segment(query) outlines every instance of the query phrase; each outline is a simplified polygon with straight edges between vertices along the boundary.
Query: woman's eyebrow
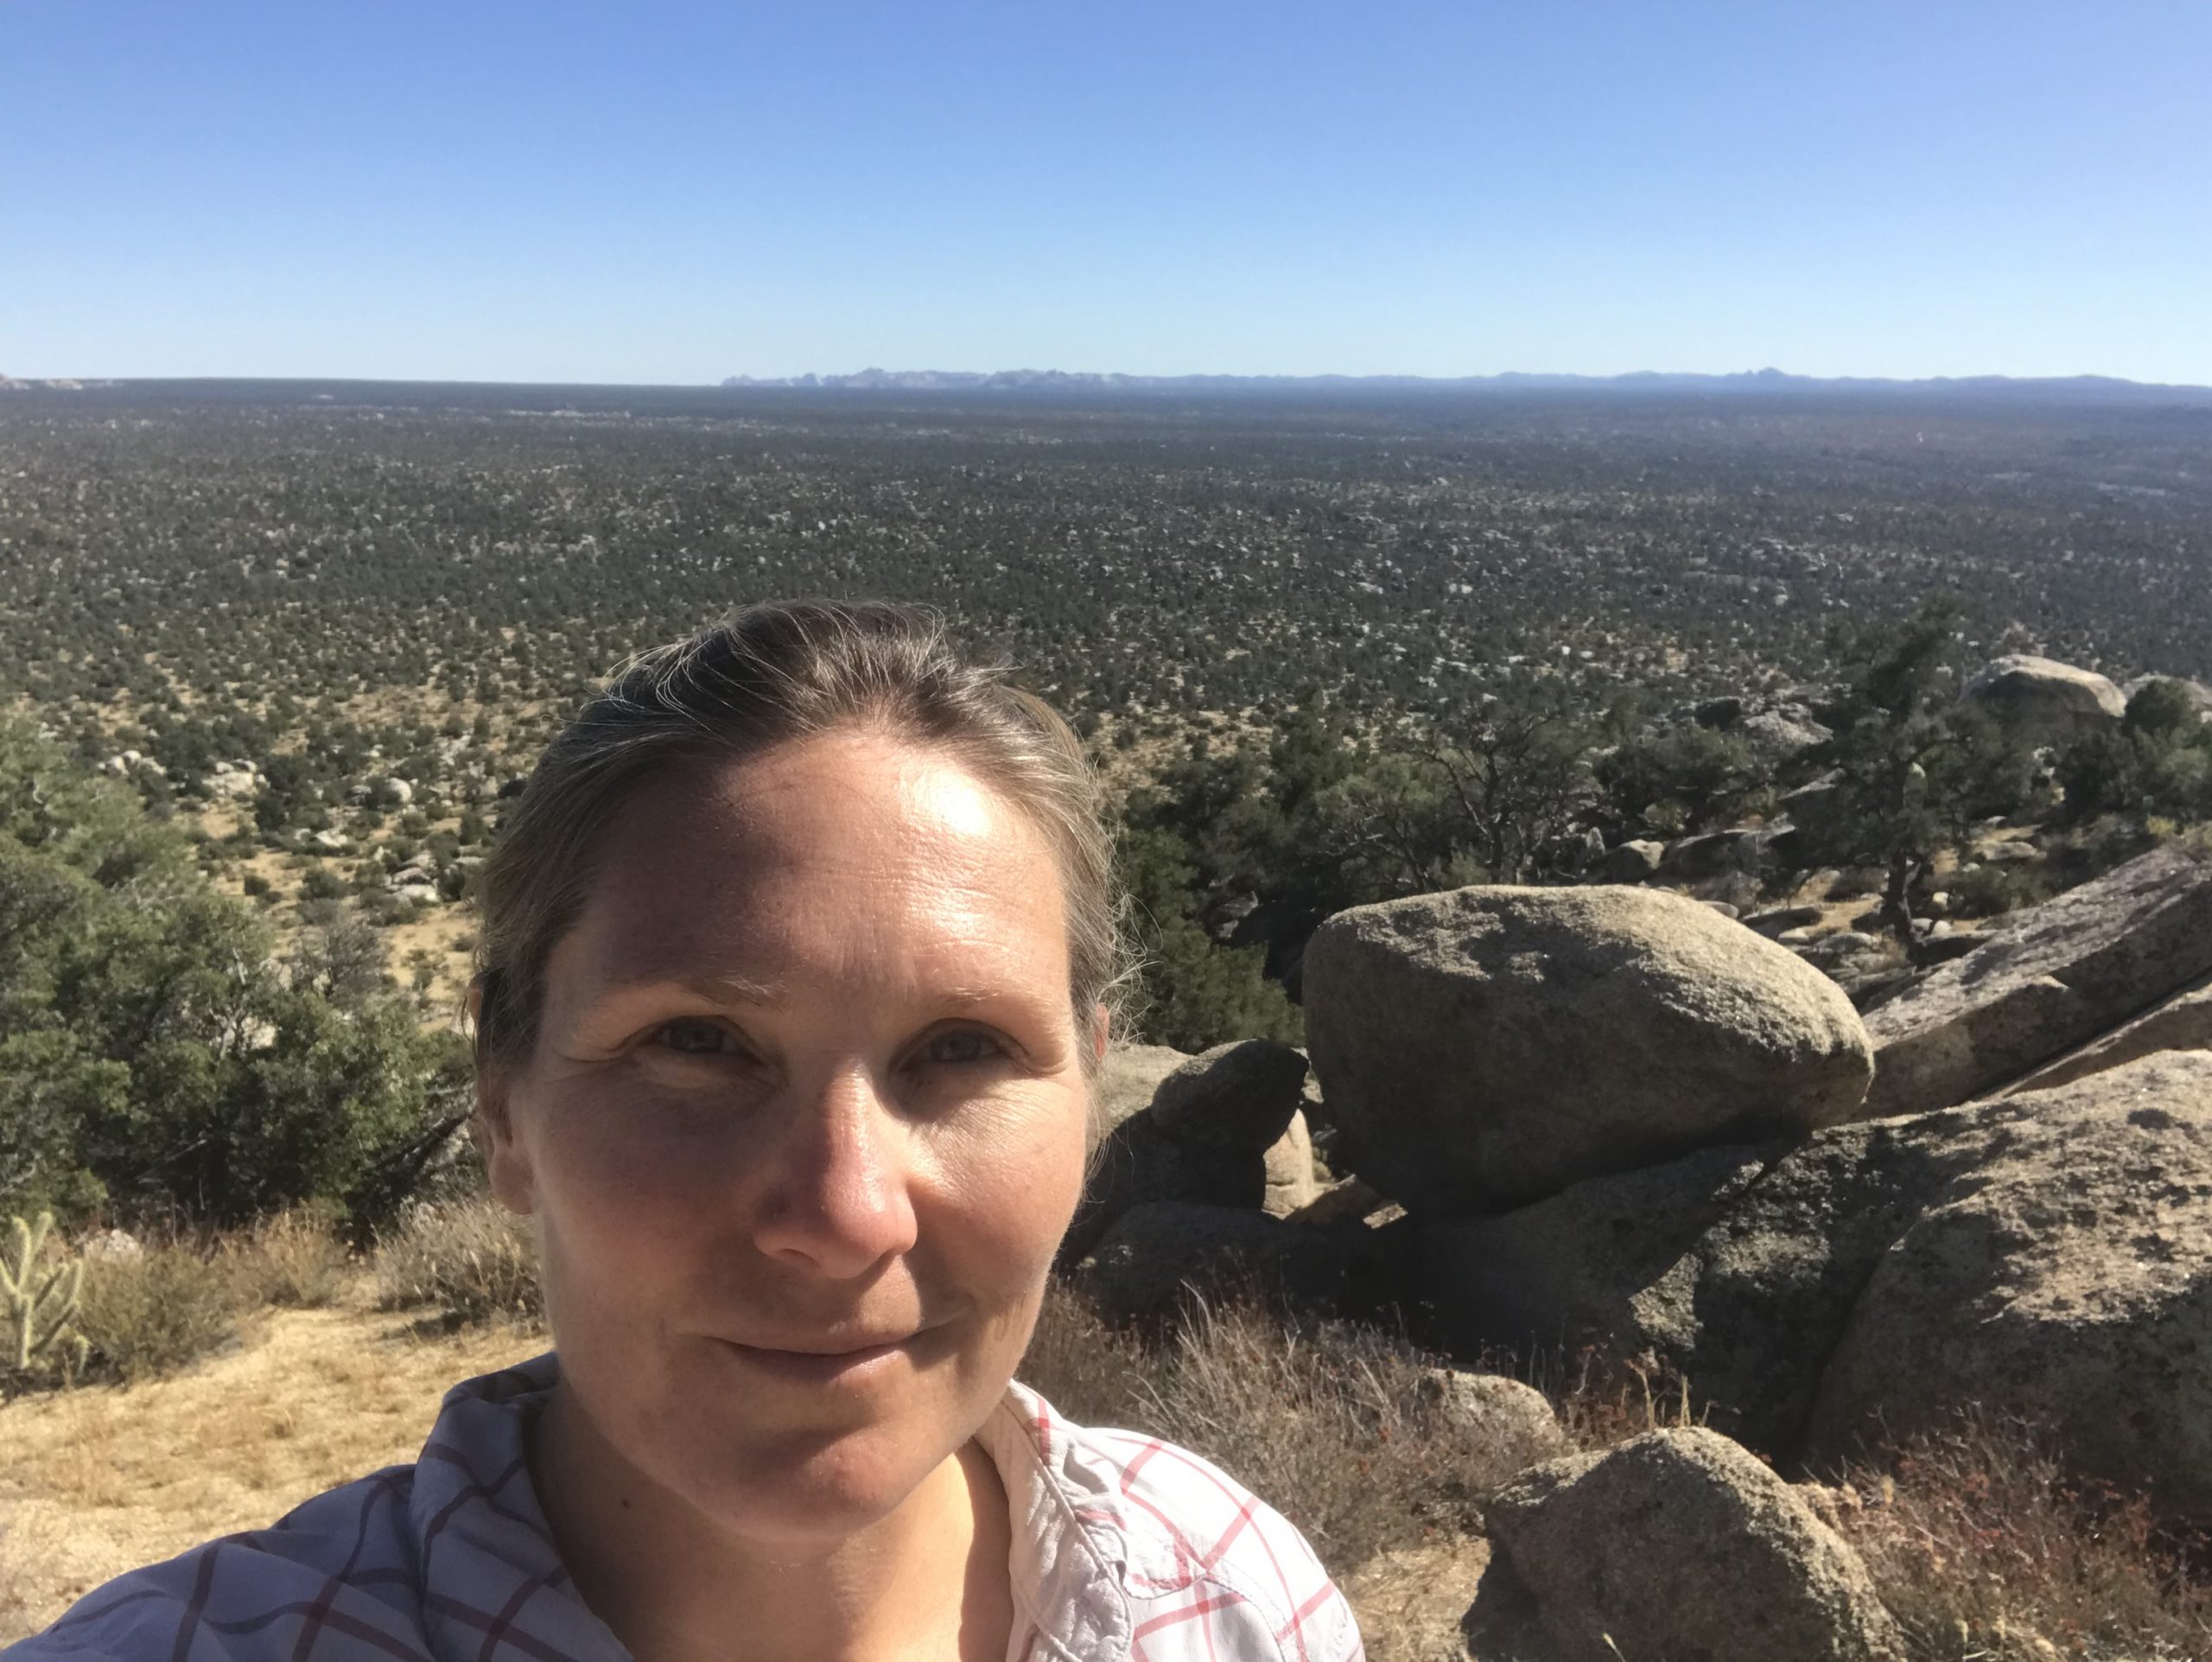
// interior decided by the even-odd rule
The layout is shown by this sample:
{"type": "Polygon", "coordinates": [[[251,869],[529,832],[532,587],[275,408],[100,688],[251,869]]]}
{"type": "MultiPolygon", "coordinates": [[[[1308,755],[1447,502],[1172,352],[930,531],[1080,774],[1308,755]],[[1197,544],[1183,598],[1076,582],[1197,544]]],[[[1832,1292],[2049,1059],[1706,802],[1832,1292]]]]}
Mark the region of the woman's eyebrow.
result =
{"type": "MultiPolygon", "coordinates": [[[[680,992],[709,1003],[780,1010],[791,1003],[788,987],[734,974],[677,975],[649,973],[606,983],[601,997],[623,1000],[657,993],[680,992]]],[[[915,988],[908,990],[912,1003],[960,1011],[1024,997],[1020,988],[989,985],[957,985],[945,988],[915,988]]]]}
{"type": "Polygon", "coordinates": [[[779,1009],[789,1002],[787,993],[779,986],[736,975],[675,975],[661,973],[645,973],[626,977],[611,978],[601,984],[601,998],[620,1000],[672,992],[682,993],[712,1004],[739,1004],[769,1009],[779,1009]]]}

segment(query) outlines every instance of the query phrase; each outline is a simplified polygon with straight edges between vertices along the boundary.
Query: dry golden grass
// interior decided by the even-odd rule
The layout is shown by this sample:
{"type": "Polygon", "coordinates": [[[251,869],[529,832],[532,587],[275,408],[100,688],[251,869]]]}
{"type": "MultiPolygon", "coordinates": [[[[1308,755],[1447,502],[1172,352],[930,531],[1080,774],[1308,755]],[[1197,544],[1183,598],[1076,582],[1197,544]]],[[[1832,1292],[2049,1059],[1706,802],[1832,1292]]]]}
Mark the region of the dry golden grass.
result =
{"type": "Polygon", "coordinates": [[[506,1328],[427,1340],[403,1317],[368,1311],[365,1283],[356,1283],[337,1308],[274,1311],[254,1328],[251,1343],[175,1377],[123,1388],[94,1387],[10,1401],[0,1416],[0,1644],[39,1628],[99,1582],[216,1535],[265,1525],[314,1493],[417,1453],[445,1391],[459,1379],[502,1366],[544,1347],[543,1337],[506,1328]]]}
{"type": "Polygon", "coordinates": [[[1198,1308],[1187,1325],[1162,1341],[1146,1342],[1104,1326],[1080,1301],[1054,1286],[1020,1375],[1077,1423],[1118,1424],[1165,1436],[1214,1460],[1304,1531],[1351,1602],[1373,1662],[1427,1662],[1465,1655],[1458,1629],[1489,1553],[1477,1532],[1481,1498],[1557,1448],[1534,1446],[1524,1426],[1471,1424],[1443,1410],[1426,1360],[1376,1330],[1334,1323],[1290,1329],[1255,1302],[1198,1308]]]}
{"type": "Polygon", "coordinates": [[[2145,1500],[2069,1480],[2050,1438],[2024,1425],[1967,1417],[1948,1432],[1920,1437],[1886,1464],[1859,1472],[1827,1503],[1834,1522],[1862,1555],[1887,1605],[1905,1631],[1916,1662],[2044,1662],[2055,1657],[2206,1659],[2212,1652],[2212,1540],[2179,1538],[2158,1527],[2145,1500]]]}
{"type": "Polygon", "coordinates": [[[1491,1555],[1488,1541],[1478,1536],[1439,1531],[1433,1538],[1413,1545],[1387,1549],[1337,1580],[1357,1615],[1367,1656],[1374,1662],[1465,1662],[1468,1650],[1459,1626],[1491,1555]]]}

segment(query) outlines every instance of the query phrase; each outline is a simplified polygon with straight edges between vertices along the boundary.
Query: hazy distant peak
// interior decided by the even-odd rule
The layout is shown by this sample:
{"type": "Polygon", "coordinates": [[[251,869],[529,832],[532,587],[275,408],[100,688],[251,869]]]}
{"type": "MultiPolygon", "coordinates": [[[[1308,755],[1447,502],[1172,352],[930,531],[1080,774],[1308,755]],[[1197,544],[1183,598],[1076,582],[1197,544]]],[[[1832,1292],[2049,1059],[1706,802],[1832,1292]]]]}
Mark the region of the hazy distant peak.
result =
{"type": "Polygon", "coordinates": [[[727,377],[722,387],[931,391],[1094,390],[1170,392],[1288,391],[1357,388],[1376,390],[1606,390],[1730,393],[1815,391],[2031,396],[2212,402],[2212,387],[2137,382],[2101,375],[2037,378],[1989,376],[1908,379],[1861,377],[1825,378],[1797,375],[1770,366],[1756,370],[1717,373],[1638,371],[1609,377],[1508,371],[1496,375],[1445,378],[1395,375],[1238,376],[1199,374],[1161,376],[1023,368],[990,372],[868,368],[851,373],[811,373],[783,378],[727,377]]]}

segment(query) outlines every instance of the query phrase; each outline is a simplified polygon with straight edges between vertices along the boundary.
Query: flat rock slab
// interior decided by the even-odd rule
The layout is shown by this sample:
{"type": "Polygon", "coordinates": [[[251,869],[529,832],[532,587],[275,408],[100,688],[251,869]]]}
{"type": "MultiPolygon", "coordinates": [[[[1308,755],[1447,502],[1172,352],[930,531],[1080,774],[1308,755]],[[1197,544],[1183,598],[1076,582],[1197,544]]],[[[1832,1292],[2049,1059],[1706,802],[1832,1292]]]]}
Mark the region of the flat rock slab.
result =
{"type": "Polygon", "coordinates": [[[1876,1076],[1863,1108],[1867,1118],[1920,1112],[1955,1105],[2005,1086],[2043,1063],[2099,1036],[2212,971],[2212,846],[2179,841],[2148,853],[2007,923],[1970,955],[1942,967],[1868,1015],[1866,1024],[1876,1048],[1876,1076]]]}
{"type": "Polygon", "coordinates": [[[2159,1052],[2212,1048],[2212,977],[2208,977],[2100,1038],[2042,1067],[2008,1089],[2005,1094],[2053,1088],[2159,1052]]]}

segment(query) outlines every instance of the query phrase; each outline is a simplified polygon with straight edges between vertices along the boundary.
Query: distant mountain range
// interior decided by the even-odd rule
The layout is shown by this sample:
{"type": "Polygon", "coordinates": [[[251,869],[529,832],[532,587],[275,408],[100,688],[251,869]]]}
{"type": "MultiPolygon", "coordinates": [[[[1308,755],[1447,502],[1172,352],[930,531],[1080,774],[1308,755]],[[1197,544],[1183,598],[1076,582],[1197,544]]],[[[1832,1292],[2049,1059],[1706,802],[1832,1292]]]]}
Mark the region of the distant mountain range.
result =
{"type": "Polygon", "coordinates": [[[919,391],[1115,391],[1171,392],[1345,391],[1606,391],[1748,394],[1810,392],[2007,396],[2087,401],[2212,402],[2212,387],[2145,383],[2096,375],[2056,378],[1967,377],[1915,379],[1809,377],[1772,369],[1718,374],[1646,372],[1606,376],[1513,373],[1457,378],[1325,375],[1297,377],[1211,375],[1151,376],[1106,373],[1021,369],[994,372],[925,370],[895,371],[873,367],[854,373],[758,379],[741,375],[725,378],[722,387],[919,391]]]}

